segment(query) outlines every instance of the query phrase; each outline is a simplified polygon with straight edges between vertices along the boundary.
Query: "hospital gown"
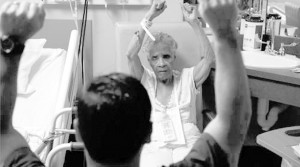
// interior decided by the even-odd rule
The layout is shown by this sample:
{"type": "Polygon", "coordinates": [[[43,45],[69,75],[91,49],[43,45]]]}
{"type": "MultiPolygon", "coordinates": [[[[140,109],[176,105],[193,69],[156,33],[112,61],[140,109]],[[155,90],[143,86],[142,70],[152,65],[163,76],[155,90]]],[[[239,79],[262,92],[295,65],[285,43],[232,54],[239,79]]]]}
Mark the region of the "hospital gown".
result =
{"type": "Polygon", "coordinates": [[[201,135],[200,131],[196,125],[196,94],[201,93],[202,87],[198,87],[196,90],[193,74],[194,67],[189,68],[184,68],[181,73],[177,71],[173,71],[174,81],[174,86],[168,106],[162,105],[156,98],[156,88],[157,82],[156,77],[154,73],[148,69],[144,68],[144,73],[141,81],[146,89],[151,100],[152,110],[151,119],[153,123],[153,131],[151,137],[151,142],[145,145],[142,152],[141,157],[141,166],[153,166],[152,162],[156,162],[155,166],[166,165],[182,160],[189,152],[194,144],[201,135]],[[161,113],[163,108],[170,108],[178,106],[179,111],[186,144],[182,145],[176,145],[168,144],[167,147],[162,140],[159,134],[160,128],[157,121],[157,116],[161,113]]]}

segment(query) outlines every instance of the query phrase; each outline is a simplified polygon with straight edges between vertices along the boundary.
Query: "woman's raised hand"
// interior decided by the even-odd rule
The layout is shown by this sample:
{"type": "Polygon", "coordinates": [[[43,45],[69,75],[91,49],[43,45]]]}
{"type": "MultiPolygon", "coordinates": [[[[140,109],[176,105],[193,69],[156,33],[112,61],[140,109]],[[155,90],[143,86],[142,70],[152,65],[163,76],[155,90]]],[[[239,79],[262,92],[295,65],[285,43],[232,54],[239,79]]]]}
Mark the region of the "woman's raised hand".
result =
{"type": "Polygon", "coordinates": [[[153,0],[152,6],[151,7],[149,11],[147,12],[146,17],[147,20],[151,21],[162,13],[163,13],[166,8],[167,8],[166,1],[164,0],[153,0]]]}
{"type": "Polygon", "coordinates": [[[184,19],[190,23],[194,23],[198,22],[199,13],[198,10],[198,4],[194,4],[184,3],[185,4],[181,4],[182,14],[183,12],[184,19]]]}

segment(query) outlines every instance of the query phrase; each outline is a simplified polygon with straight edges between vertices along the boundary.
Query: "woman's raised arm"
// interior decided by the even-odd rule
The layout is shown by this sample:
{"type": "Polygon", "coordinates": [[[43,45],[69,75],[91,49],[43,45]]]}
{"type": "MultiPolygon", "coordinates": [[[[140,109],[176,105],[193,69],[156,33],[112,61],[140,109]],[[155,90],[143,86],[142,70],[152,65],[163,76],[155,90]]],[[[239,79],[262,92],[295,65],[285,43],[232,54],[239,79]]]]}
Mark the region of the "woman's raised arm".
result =
{"type": "MultiPolygon", "coordinates": [[[[138,54],[142,46],[146,31],[140,26],[137,32],[136,31],[130,42],[128,48],[126,55],[128,60],[128,63],[131,74],[139,80],[141,80],[141,79],[143,75],[144,69],[141,62],[138,54]]],[[[151,23],[153,19],[160,15],[166,8],[166,1],[164,0],[154,0],[152,5],[150,9],[147,13],[142,21],[142,24],[147,24],[151,23]]]]}

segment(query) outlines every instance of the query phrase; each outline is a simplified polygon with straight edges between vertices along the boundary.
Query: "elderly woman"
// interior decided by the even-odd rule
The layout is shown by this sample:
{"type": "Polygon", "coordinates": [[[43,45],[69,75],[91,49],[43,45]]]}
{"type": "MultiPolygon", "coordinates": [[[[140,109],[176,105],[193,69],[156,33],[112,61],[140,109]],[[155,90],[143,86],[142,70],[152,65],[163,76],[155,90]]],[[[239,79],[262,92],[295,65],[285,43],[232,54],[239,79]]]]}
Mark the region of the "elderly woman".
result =
{"type": "MultiPolygon", "coordinates": [[[[184,68],[181,72],[175,71],[173,66],[176,59],[177,42],[169,35],[161,32],[153,33],[153,37],[148,37],[145,41],[143,47],[147,55],[148,59],[153,71],[145,68],[141,63],[138,53],[142,47],[145,32],[144,28],[140,27],[131,40],[127,54],[130,71],[136,78],[140,80],[147,90],[151,100],[152,106],[152,114],[153,130],[150,143],[144,147],[142,154],[141,161],[142,166],[164,165],[181,160],[188,153],[195,142],[201,134],[197,126],[193,123],[192,112],[196,112],[196,106],[195,102],[197,93],[201,90],[202,84],[206,79],[209,74],[214,57],[214,55],[208,40],[202,28],[198,16],[198,9],[197,5],[191,5],[187,3],[182,5],[182,11],[186,21],[190,24],[199,40],[200,54],[202,58],[195,67],[188,68],[184,68]]],[[[167,7],[164,0],[159,1],[154,1],[150,9],[143,20],[141,24],[148,28],[151,24],[151,21],[162,13],[167,7]]]]}

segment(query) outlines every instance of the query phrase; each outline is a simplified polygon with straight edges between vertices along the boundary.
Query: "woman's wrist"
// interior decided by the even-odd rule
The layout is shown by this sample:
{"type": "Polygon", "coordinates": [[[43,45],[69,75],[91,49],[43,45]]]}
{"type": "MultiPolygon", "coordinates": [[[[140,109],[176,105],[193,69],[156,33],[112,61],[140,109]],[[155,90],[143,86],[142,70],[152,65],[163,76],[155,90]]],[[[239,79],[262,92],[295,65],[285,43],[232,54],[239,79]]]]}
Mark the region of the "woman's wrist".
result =
{"type": "Polygon", "coordinates": [[[144,18],[145,19],[149,21],[152,21],[154,18],[152,15],[147,13],[144,18]]]}

